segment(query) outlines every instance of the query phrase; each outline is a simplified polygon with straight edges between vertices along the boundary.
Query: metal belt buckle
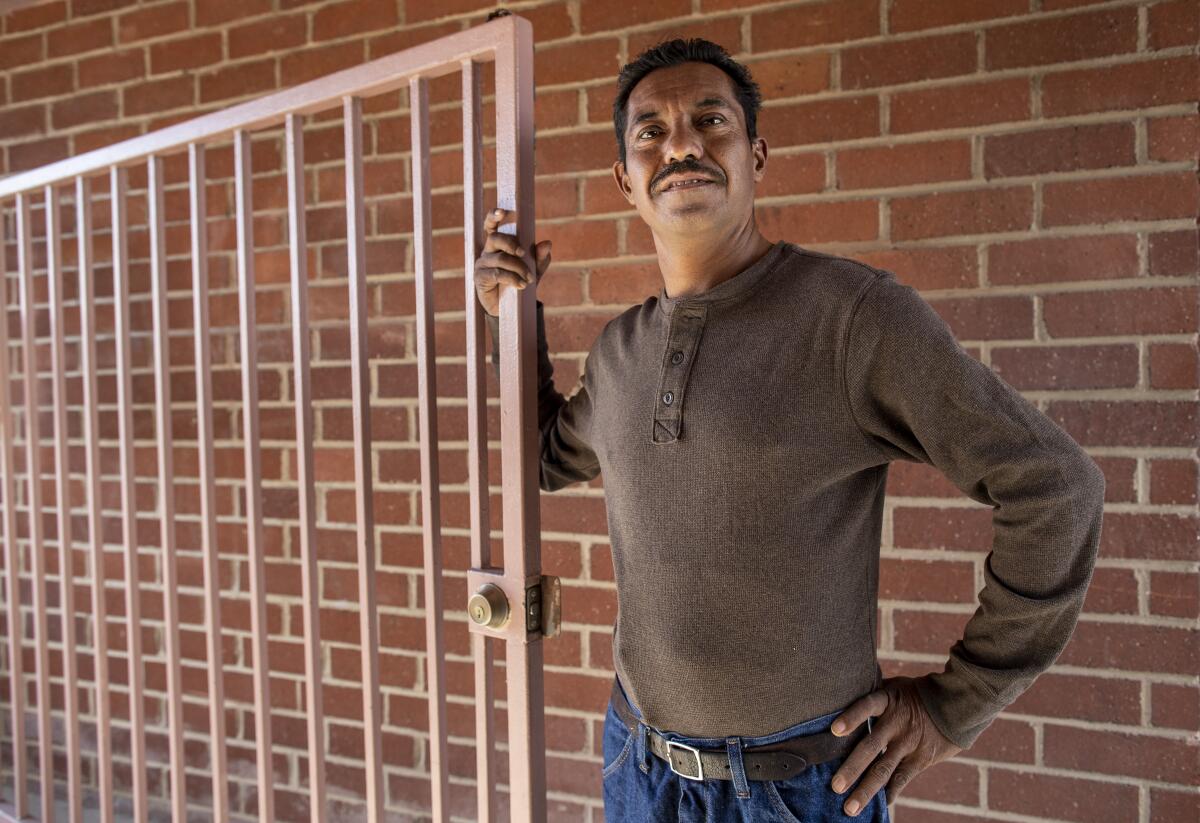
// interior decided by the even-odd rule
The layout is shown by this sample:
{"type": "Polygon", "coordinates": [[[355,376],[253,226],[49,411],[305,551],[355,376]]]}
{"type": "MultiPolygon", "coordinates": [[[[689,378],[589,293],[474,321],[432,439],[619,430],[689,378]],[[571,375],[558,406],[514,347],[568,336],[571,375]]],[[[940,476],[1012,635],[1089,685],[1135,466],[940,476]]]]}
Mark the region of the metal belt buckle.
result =
{"type": "Polygon", "coordinates": [[[674,741],[668,740],[668,763],[671,770],[676,774],[689,779],[693,780],[704,781],[703,768],[699,749],[691,746],[674,741]],[[671,757],[672,747],[676,747],[693,753],[696,759],[698,772],[698,776],[691,776],[677,770],[671,757]]]}

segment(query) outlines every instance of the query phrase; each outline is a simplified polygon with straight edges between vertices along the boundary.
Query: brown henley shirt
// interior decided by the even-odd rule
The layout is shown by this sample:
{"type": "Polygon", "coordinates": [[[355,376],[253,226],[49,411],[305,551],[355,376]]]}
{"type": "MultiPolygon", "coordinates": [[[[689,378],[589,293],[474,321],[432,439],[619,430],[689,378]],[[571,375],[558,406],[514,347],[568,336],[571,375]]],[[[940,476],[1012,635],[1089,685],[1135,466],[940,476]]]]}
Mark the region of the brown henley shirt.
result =
{"type": "MultiPolygon", "coordinates": [[[[919,696],[939,730],[964,749],[1060,655],[1075,627],[1098,552],[1105,483],[1099,467],[1068,434],[957,343],[947,324],[916,291],[885,270],[781,241],[745,270],[701,294],[671,298],[662,290],[609,321],[592,346],[575,392],[567,399],[554,388],[540,300],[537,304],[539,361],[540,487],[549,492],[603,474],[618,603],[613,643],[616,673],[649,726],[705,737],[761,736],[844,707],[880,685],[875,622],[882,517],[888,464],[895,459],[933,464],[967,497],[993,507],[994,543],[984,562],[980,603],[943,669],[919,680],[919,696]]],[[[500,321],[488,316],[494,345],[500,321]]]]}

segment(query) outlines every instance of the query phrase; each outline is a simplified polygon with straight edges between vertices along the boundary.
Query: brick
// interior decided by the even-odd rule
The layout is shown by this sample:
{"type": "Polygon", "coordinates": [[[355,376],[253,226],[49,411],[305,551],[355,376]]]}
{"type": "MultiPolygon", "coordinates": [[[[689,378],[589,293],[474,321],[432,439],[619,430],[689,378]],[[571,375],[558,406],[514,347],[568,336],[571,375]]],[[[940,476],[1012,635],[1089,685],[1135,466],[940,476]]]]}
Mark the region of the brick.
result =
{"type": "Polygon", "coordinates": [[[46,130],[46,107],[43,103],[20,107],[10,107],[0,108],[0,139],[5,139],[41,133],[46,130]]]}
{"type": "Polygon", "coordinates": [[[1163,458],[1149,461],[1150,481],[1150,502],[1157,504],[1193,504],[1197,502],[1200,474],[1195,460],[1163,458]]]}
{"type": "Polygon", "coordinates": [[[1132,570],[1116,568],[1098,568],[1094,570],[1082,609],[1084,613],[1103,614],[1121,614],[1136,615],[1139,611],[1139,597],[1137,580],[1132,570]]]}
{"type": "Polygon", "coordinates": [[[6,37],[0,40],[0,68],[5,70],[35,64],[43,60],[45,55],[44,40],[41,34],[36,34],[16,38],[6,37]]]}
{"type": "Polygon", "coordinates": [[[851,41],[879,35],[879,5],[873,0],[828,0],[827,2],[809,3],[799,7],[764,11],[752,14],[750,22],[752,44],[755,51],[761,52],[851,41]]]}
{"type": "Polygon", "coordinates": [[[125,116],[132,116],[156,113],[175,108],[192,105],[194,100],[194,82],[191,76],[184,75],[146,82],[131,86],[122,86],[122,111],[125,116]]]}
{"type": "Polygon", "coordinates": [[[758,207],[756,211],[756,220],[761,231],[768,237],[788,240],[802,245],[829,242],[869,241],[879,238],[879,220],[878,205],[872,200],[840,200],[822,202],[758,207]]]}
{"type": "Polygon", "coordinates": [[[756,186],[757,196],[783,196],[795,194],[820,192],[825,189],[826,171],[824,154],[820,152],[806,152],[798,154],[769,154],[766,169],[763,177],[756,186]]]}
{"type": "Polygon", "coordinates": [[[1033,191],[1031,186],[1011,186],[935,193],[894,198],[890,203],[893,240],[905,240],[948,235],[965,235],[1027,230],[1031,227],[1033,214],[1033,191]]]}
{"type": "Polygon", "coordinates": [[[973,603],[975,598],[974,563],[961,561],[921,561],[911,558],[900,560],[884,558],[880,560],[879,581],[879,598],[884,599],[923,602],[952,603],[973,603]]]}
{"type": "Polygon", "coordinates": [[[1150,798],[1150,820],[1183,820],[1196,819],[1200,814],[1200,795],[1192,790],[1182,791],[1175,791],[1165,787],[1152,787],[1149,792],[1150,798]]]}
{"type": "Polygon", "coordinates": [[[118,117],[118,102],[115,90],[106,90],[75,96],[69,99],[56,102],[51,106],[51,116],[53,127],[57,129],[66,129],[81,125],[113,120],[118,117]]]}
{"type": "Polygon", "coordinates": [[[213,65],[222,61],[222,35],[218,32],[211,32],[155,44],[150,47],[150,65],[152,74],[158,74],[213,65]]]}
{"type": "Polygon", "coordinates": [[[574,41],[564,44],[539,47],[535,51],[535,73],[539,86],[581,82],[601,78],[615,78],[620,67],[618,59],[619,43],[615,38],[600,38],[587,41],[574,41]]]}
{"type": "Polygon", "coordinates": [[[984,33],[985,68],[991,70],[1093,59],[1137,51],[1138,11],[1134,6],[1068,15],[1047,17],[988,28],[984,33]]]}
{"type": "MultiPolygon", "coordinates": [[[[580,9],[580,31],[585,34],[601,31],[625,28],[639,24],[661,20],[687,16],[691,11],[691,0],[630,0],[621,4],[600,3],[584,3],[580,9]]],[[[631,53],[630,60],[637,56],[631,53]]]]}
{"type": "Polygon", "coordinates": [[[554,174],[572,171],[597,170],[609,170],[613,161],[617,159],[615,138],[611,129],[602,129],[595,131],[574,131],[569,134],[543,137],[538,139],[538,172],[544,174],[554,174]]]}
{"type": "Polygon", "coordinates": [[[307,18],[302,13],[292,15],[272,15],[266,18],[229,29],[227,35],[229,58],[234,59],[275,51],[294,49],[306,43],[307,33],[307,18]]]}
{"type": "Polygon", "coordinates": [[[130,43],[167,35],[189,29],[189,2],[184,1],[146,7],[121,15],[117,20],[118,43],[130,43]]]}
{"type": "Polygon", "coordinates": [[[770,145],[780,147],[831,142],[879,135],[879,101],[875,95],[851,96],[772,106],[761,110],[758,119],[758,132],[765,137],[770,145]]]}
{"type": "Polygon", "coordinates": [[[57,57],[81,53],[109,47],[113,45],[113,24],[108,18],[98,18],[69,25],[52,31],[47,34],[47,52],[50,57],[57,57]]]}
{"type": "Polygon", "coordinates": [[[1134,123],[1105,123],[1071,126],[984,137],[984,173],[987,178],[1118,167],[1136,165],[1134,123]]]}
{"type": "MultiPolygon", "coordinates": [[[[1051,401],[1046,412],[1081,445],[1194,447],[1196,429],[1200,424],[1194,405],[1181,401],[1051,401]]],[[[1145,544],[1140,539],[1133,541],[1141,550],[1160,556],[1183,559],[1179,543],[1145,544]]],[[[1111,531],[1117,527],[1112,523],[1126,516],[1111,514],[1105,516],[1105,529],[1111,531]]],[[[1119,547],[1114,535],[1105,534],[1105,541],[1119,547]]],[[[1172,520],[1164,522],[1169,526],[1180,525],[1172,520]]]]}
{"type": "Polygon", "coordinates": [[[1187,161],[1195,156],[1195,148],[1200,142],[1200,119],[1193,115],[1153,118],[1147,119],[1147,153],[1150,160],[1162,162],[1187,161]]]}
{"type": "Polygon", "coordinates": [[[280,62],[280,82],[283,87],[291,86],[360,64],[363,60],[364,44],[360,41],[346,42],[294,51],[282,56],[280,62]]]}
{"type": "Polygon", "coordinates": [[[398,19],[396,3],[391,0],[346,0],[322,7],[312,15],[312,35],[314,42],[339,38],[390,27],[397,25],[398,19]]]}
{"type": "Polygon", "coordinates": [[[65,0],[56,0],[52,2],[45,2],[25,5],[10,12],[4,18],[5,31],[9,33],[44,28],[67,19],[67,5],[65,0]]]}
{"type": "Polygon", "coordinates": [[[1114,111],[1152,107],[1195,100],[1200,73],[1196,61],[1189,58],[1172,58],[1124,63],[1111,66],[1047,73],[1042,82],[1042,110],[1045,117],[1058,117],[1102,111],[1114,111]]]}
{"type": "Polygon", "coordinates": [[[59,137],[50,139],[40,139],[36,141],[19,144],[10,143],[8,147],[9,167],[12,172],[28,170],[63,159],[70,155],[69,145],[66,138],[59,137]]]}
{"type": "Polygon", "coordinates": [[[1016,77],[897,92],[891,97],[890,122],[891,130],[896,133],[939,130],[1029,120],[1031,100],[1028,78],[1016,77]]]}
{"type": "Polygon", "coordinates": [[[1200,246],[1196,229],[1185,229],[1151,234],[1149,245],[1149,274],[1154,275],[1174,276],[1194,274],[1200,266],[1200,246]]]}
{"type": "Polygon", "coordinates": [[[143,49],[131,49],[124,51],[112,51],[94,57],[81,59],[78,63],[79,89],[85,89],[143,77],[146,73],[145,56],[143,49]]]}
{"type": "Polygon", "coordinates": [[[215,26],[247,17],[271,13],[272,9],[271,0],[205,0],[195,6],[196,26],[201,28],[215,26]]]}
{"type": "Polygon", "coordinates": [[[958,32],[950,34],[900,40],[886,40],[868,45],[848,48],[842,51],[841,80],[843,88],[854,89],[906,83],[973,73],[976,68],[976,35],[972,32],[958,32]]]}
{"type": "Polygon", "coordinates": [[[1168,2],[1156,2],[1148,8],[1148,34],[1147,41],[1150,49],[1158,50],[1182,46],[1194,46],[1200,38],[1200,24],[1194,4],[1191,0],[1172,0],[1168,2]]]}
{"type": "MultiPolygon", "coordinates": [[[[1044,748],[1046,766],[1098,774],[1123,776],[1162,782],[1187,784],[1194,780],[1195,770],[1194,746],[1186,740],[1122,732],[1071,727],[1048,723],[1045,727],[1044,748]]],[[[1180,657],[1169,650],[1163,651],[1168,656],[1180,657]]],[[[1157,628],[1144,627],[1150,631],[1165,631],[1157,628]]],[[[1152,670],[1160,670],[1153,663],[1152,670]]]]}
{"type": "Polygon", "coordinates": [[[977,0],[971,3],[929,3],[922,0],[892,0],[888,12],[888,28],[890,32],[898,33],[1021,15],[1028,12],[1028,4],[1023,0],[977,0]]]}
{"type": "Polygon", "coordinates": [[[661,42],[678,38],[682,39],[703,38],[720,45],[731,54],[738,54],[743,51],[741,33],[741,18],[727,17],[716,19],[705,19],[689,24],[672,23],[671,25],[630,34],[628,40],[627,53],[633,57],[661,42]]]}
{"type": "Polygon", "coordinates": [[[111,11],[127,3],[129,0],[70,0],[72,13],[72,17],[78,17],[105,12],[111,11]]]}
{"type": "Polygon", "coordinates": [[[74,90],[74,78],[72,67],[67,64],[58,64],[11,74],[11,88],[12,100],[16,102],[63,95],[74,90]]]}
{"type": "Polygon", "coordinates": [[[748,62],[746,66],[759,86],[764,100],[768,100],[812,94],[829,89],[831,80],[830,52],[813,52],[796,55],[790,55],[748,62]]]}
{"type": "Polygon", "coordinates": [[[989,808],[1003,812],[1087,823],[1103,819],[1135,819],[1139,812],[1139,792],[1135,786],[1080,778],[996,769],[989,771],[989,808]]]}
{"type": "Polygon", "coordinates": [[[1152,389],[1195,389],[1200,387],[1200,362],[1195,344],[1173,343],[1151,343],[1149,350],[1149,382],[1152,389]]]}
{"type": "Polygon", "coordinates": [[[405,3],[405,23],[413,23],[431,20],[449,16],[490,9],[494,4],[488,0],[443,0],[437,3],[405,3]]]}
{"type": "MultiPolygon", "coordinates": [[[[1157,615],[1193,619],[1200,617],[1200,576],[1193,572],[1168,572],[1152,571],[1150,577],[1150,613],[1157,615]]],[[[1195,482],[1194,462],[1192,472],[1193,487],[1195,482]]],[[[1200,541],[1200,531],[1194,536],[1200,541]]]]}
{"type": "Polygon", "coordinates": [[[854,257],[873,266],[901,273],[901,279],[920,290],[933,289],[966,288],[977,285],[979,281],[978,266],[978,255],[974,248],[962,246],[941,246],[930,245],[883,249],[855,253],[854,257]]]}
{"type": "MultiPolygon", "coordinates": [[[[223,68],[200,76],[200,103],[207,103],[244,97],[249,95],[268,92],[277,88],[275,76],[275,58],[269,58],[264,60],[245,62],[223,68]]],[[[257,209],[260,205],[257,195],[254,200],[257,209]]]]}
{"type": "MultiPolygon", "coordinates": [[[[411,24],[411,12],[410,23],[372,38],[368,42],[370,59],[373,59],[409,48],[416,45],[429,42],[461,30],[461,26],[456,22],[448,22],[419,26],[411,24]]],[[[536,39],[541,40],[540,34],[536,39]]]]}
{"type": "MultiPolygon", "coordinates": [[[[1200,726],[1200,693],[1193,686],[1162,683],[1153,683],[1151,687],[1151,721],[1155,727],[1173,728],[1191,731],[1200,726]]],[[[1195,588],[1196,582],[1193,578],[1192,584],[1195,588]]]]}
{"type": "Polygon", "coordinates": [[[988,245],[988,281],[996,285],[1018,285],[1129,278],[1138,276],[1139,262],[1136,234],[1117,232],[1079,236],[1027,238],[988,245]]]}
{"type": "Polygon", "coordinates": [[[1020,390],[1051,390],[1129,388],[1136,387],[1139,375],[1139,361],[1137,348],[1131,344],[1114,344],[1097,346],[1045,346],[995,349],[992,354],[992,368],[1012,386],[1020,390]]]}
{"type": "Polygon", "coordinates": [[[1100,224],[1117,221],[1143,221],[1194,217],[1200,209],[1200,187],[1194,174],[1187,171],[1162,174],[1116,177],[1071,181],[1049,182],[1043,186],[1043,226],[1090,224],[1100,224]]]}
{"type": "Polygon", "coordinates": [[[909,185],[946,180],[967,179],[971,178],[971,146],[968,140],[960,139],[841,149],[835,155],[837,187],[841,189],[876,188],[909,185]]]}

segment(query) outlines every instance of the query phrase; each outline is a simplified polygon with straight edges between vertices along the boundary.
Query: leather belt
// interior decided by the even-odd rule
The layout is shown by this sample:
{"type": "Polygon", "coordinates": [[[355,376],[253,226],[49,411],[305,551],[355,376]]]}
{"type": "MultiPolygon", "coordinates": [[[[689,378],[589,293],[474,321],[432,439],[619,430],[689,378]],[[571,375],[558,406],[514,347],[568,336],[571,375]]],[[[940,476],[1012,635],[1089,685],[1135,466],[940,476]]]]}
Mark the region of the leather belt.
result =
{"type": "MultiPolygon", "coordinates": [[[[805,767],[848,755],[860,739],[869,733],[864,723],[846,737],[835,736],[828,730],[766,745],[743,749],[744,774],[748,780],[784,780],[802,771],[805,767]]],[[[657,756],[667,762],[674,773],[686,778],[696,780],[712,779],[733,780],[727,749],[701,749],[665,738],[652,728],[647,727],[647,747],[657,756]]],[[[638,722],[615,677],[612,692],[612,705],[631,734],[637,734],[638,722]]]]}

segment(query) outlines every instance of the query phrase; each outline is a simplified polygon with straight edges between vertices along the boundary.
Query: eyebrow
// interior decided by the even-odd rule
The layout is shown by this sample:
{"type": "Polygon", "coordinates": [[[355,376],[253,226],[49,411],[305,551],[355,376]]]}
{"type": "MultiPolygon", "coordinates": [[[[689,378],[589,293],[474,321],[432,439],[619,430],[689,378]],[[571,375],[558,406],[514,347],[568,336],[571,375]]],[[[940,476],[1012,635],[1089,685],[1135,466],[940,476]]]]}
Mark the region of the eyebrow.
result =
{"type": "MultiPolygon", "coordinates": [[[[707,97],[694,104],[694,108],[719,107],[724,108],[728,110],[732,110],[732,106],[722,98],[718,97],[707,97]]],[[[634,126],[646,120],[652,119],[658,116],[658,112],[654,111],[643,111],[636,116],[629,125],[634,126]]]]}

